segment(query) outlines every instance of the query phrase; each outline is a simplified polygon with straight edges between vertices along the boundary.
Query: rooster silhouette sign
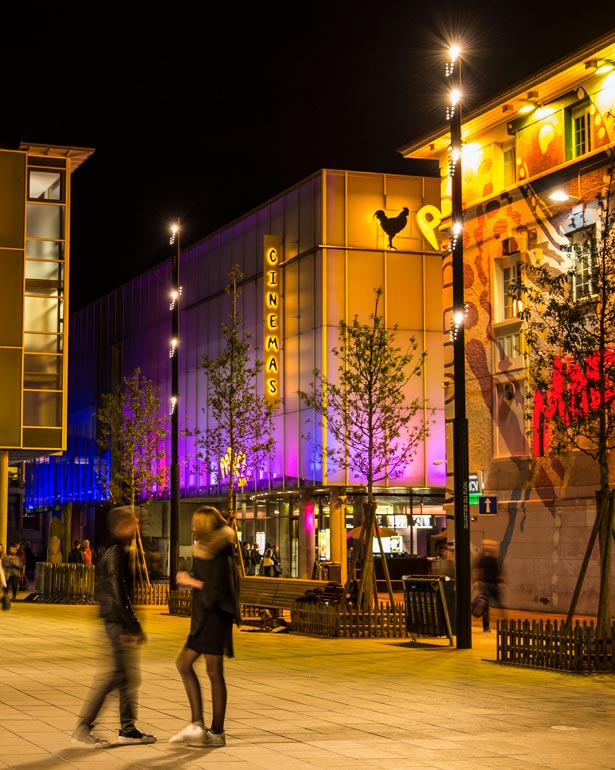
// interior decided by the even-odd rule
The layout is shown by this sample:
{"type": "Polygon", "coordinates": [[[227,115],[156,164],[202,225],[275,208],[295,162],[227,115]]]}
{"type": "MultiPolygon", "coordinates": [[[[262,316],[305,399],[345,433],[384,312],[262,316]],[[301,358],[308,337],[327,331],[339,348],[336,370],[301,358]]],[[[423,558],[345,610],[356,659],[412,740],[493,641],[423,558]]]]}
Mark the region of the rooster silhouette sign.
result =
{"type": "Polygon", "coordinates": [[[394,217],[388,217],[383,210],[377,210],[372,217],[377,218],[383,231],[387,234],[389,243],[388,244],[389,248],[395,249],[396,248],[393,244],[393,238],[404,229],[408,221],[409,209],[405,206],[398,215],[394,217]]]}

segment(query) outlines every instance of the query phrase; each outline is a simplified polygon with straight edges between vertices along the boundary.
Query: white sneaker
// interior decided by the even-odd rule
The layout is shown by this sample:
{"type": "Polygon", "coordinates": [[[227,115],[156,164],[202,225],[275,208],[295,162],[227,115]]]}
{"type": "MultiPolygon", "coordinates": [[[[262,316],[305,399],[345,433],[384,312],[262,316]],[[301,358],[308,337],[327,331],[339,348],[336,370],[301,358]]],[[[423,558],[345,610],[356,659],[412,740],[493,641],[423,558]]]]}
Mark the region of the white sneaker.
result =
{"type": "Polygon", "coordinates": [[[204,745],[214,747],[222,747],[226,745],[225,732],[219,733],[215,733],[208,729],[206,732],[204,740],[204,745]]]}
{"type": "Polygon", "coordinates": [[[204,727],[197,723],[189,723],[180,731],[169,739],[169,743],[173,744],[196,745],[204,745],[205,733],[204,727]]]}

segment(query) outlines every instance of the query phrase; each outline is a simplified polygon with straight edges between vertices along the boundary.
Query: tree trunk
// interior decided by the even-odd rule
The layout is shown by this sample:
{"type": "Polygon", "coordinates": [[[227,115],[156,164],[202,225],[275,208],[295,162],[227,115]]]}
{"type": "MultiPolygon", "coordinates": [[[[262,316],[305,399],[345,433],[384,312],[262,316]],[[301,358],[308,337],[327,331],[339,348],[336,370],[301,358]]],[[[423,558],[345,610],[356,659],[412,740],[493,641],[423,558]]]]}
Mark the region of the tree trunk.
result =
{"type": "Polygon", "coordinates": [[[597,633],[599,637],[607,637],[611,622],[611,570],[612,544],[615,533],[615,491],[609,490],[604,491],[600,490],[596,493],[596,515],[571,603],[566,620],[567,626],[571,624],[597,537],[599,540],[600,582],[597,621],[597,633]]]}
{"type": "Polygon", "coordinates": [[[362,528],[354,549],[346,584],[346,592],[348,593],[351,582],[354,578],[357,561],[361,558],[361,575],[358,582],[357,599],[357,607],[370,608],[371,606],[378,607],[378,595],[373,552],[373,539],[375,533],[378,540],[385,579],[391,607],[394,605],[394,600],[388,567],[383,551],[379,528],[376,519],[377,503],[369,502],[364,505],[364,514],[362,528]]]}
{"type": "Polygon", "coordinates": [[[599,536],[600,566],[600,587],[597,622],[597,633],[599,638],[607,638],[611,623],[611,565],[615,504],[615,492],[611,490],[607,492],[600,491],[597,495],[599,499],[599,509],[602,513],[598,532],[599,536]]]}

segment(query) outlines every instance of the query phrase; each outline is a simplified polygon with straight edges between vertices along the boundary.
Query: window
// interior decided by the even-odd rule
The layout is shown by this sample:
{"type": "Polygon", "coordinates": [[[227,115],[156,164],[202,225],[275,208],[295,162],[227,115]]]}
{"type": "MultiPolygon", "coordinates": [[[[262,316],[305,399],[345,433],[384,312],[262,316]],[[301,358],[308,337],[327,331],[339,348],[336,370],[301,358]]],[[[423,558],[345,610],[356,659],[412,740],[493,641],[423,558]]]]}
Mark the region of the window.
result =
{"type": "Polygon", "coordinates": [[[522,257],[521,248],[525,249],[525,236],[518,234],[513,237],[503,238],[502,243],[502,258],[495,261],[494,290],[494,299],[495,321],[499,322],[517,318],[522,306],[519,285],[521,277],[520,268],[522,257]]]}
{"type": "Polygon", "coordinates": [[[591,297],[596,294],[596,272],[594,250],[594,227],[588,227],[568,235],[571,242],[570,248],[571,260],[570,273],[570,286],[573,299],[577,301],[591,297]]]}
{"type": "Polygon", "coordinates": [[[519,290],[515,288],[518,284],[519,278],[519,266],[517,262],[504,267],[502,271],[503,305],[503,318],[508,319],[517,317],[520,307],[519,290]]]}
{"type": "Polygon", "coordinates": [[[38,170],[30,169],[28,175],[28,199],[35,200],[64,201],[64,196],[63,181],[64,173],[59,171],[51,170],[38,170]]]}
{"type": "Polygon", "coordinates": [[[591,120],[589,106],[585,104],[572,111],[572,141],[573,157],[577,158],[590,152],[592,148],[591,143],[591,120]]]}
{"type": "Polygon", "coordinates": [[[509,334],[498,334],[496,343],[500,362],[505,361],[511,362],[524,354],[523,336],[518,330],[509,334]]]}

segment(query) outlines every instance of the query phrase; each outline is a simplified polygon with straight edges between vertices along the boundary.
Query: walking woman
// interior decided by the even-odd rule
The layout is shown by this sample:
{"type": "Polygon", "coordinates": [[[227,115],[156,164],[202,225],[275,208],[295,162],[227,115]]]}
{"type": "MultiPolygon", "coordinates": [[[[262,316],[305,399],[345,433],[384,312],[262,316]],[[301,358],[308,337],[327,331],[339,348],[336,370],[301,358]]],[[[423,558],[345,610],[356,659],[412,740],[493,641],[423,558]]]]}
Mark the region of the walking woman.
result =
{"type": "Polygon", "coordinates": [[[240,624],[239,589],[235,559],[236,535],[218,510],[210,506],[202,506],[195,511],[192,518],[192,529],[194,536],[192,573],[178,572],[176,578],[177,585],[192,590],[190,633],[176,663],[186,691],[191,711],[191,722],[170,739],[170,743],[218,747],[226,744],[224,728],[227,696],[223,667],[223,656],[233,657],[233,623],[240,624]],[[210,728],[205,728],[200,682],[194,670],[194,664],[201,655],[205,656],[206,670],[210,681],[212,706],[212,721],[210,728]]]}

